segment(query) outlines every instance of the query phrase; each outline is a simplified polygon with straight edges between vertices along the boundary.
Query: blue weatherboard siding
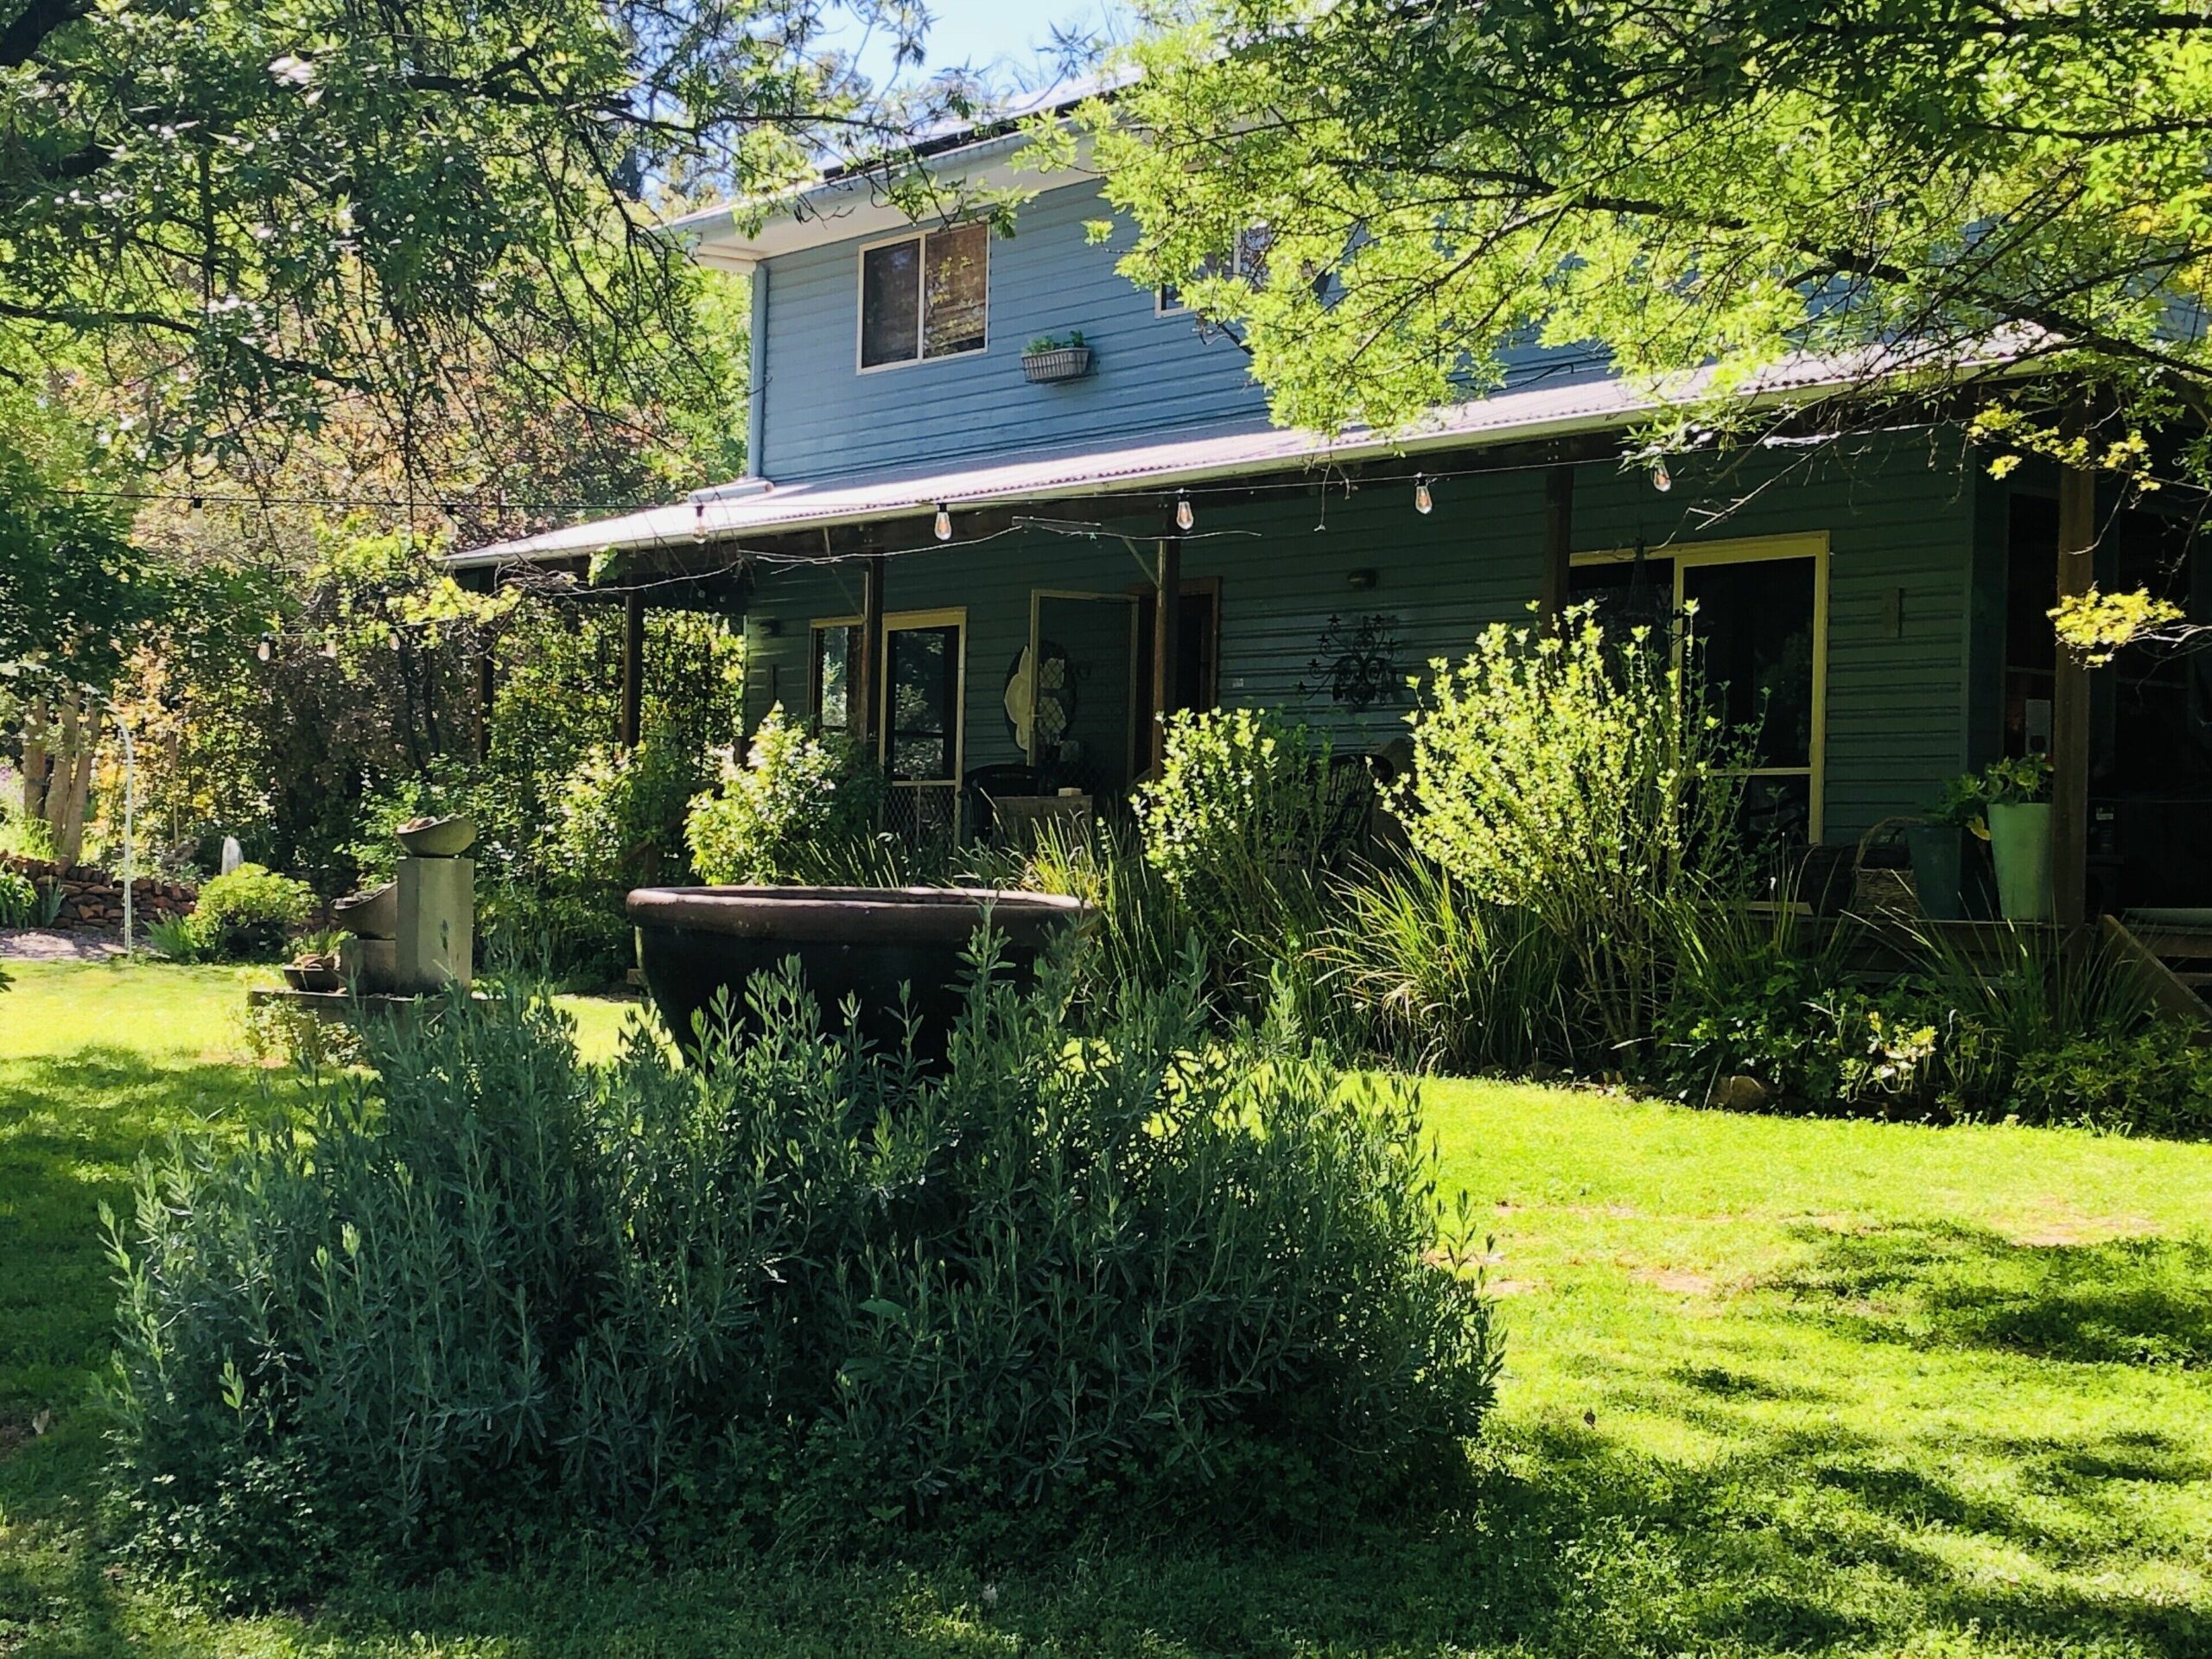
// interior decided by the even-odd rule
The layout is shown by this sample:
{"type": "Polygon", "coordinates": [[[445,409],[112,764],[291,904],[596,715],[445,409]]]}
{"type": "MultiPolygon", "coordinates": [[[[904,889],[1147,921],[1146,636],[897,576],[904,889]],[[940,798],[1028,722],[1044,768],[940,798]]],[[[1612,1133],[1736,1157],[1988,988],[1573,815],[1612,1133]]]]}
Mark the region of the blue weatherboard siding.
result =
{"type": "MultiPolygon", "coordinates": [[[[1757,454],[1719,477],[1716,462],[1676,461],[1673,492],[1660,495],[1643,474],[1597,463],[1578,468],[1574,540],[1579,550],[1826,531],[1831,543],[1826,835],[1847,842],[1884,816],[1917,810],[1984,747],[1986,715],[1968,692],[1986,665],[1986,627],[1968,602],[1976,558],[1978,495],[1994,487],[1960,463],[1959,445],[1918,438],[1877,441],[1816,461],[1757,454]],[[1748,505],[1705,529],[1700,509],[1750,494],[1748,505]]],[[[1332,729],[1344,747],[1378,747],[1402,731],[1403,704],[1353,715],[1305,690],[1329,616],[1395,615],[1408,675],[1436,656],[1458,657],[1484,624],[1525,620],[1540,582],[1544,474],[1534,470],[1438,482],[1433,514],[1417,516],[1404,483],[1365,484],[1351,495],[1305,488],[1230,506],[1199,497],[1199,523],[1184,553],[1185,577],[1221,581],[1221,701],[1267,707],[1332,729]],[[1351,571],[1375,570],[1371,591],[1351,589],[1351,571]]],[[[1017,759],[1000,709],[1006,671],[1027,641],[1031,591],[1039,588],[1126,591],[1146,575],[1124,543],[1028,533],[968,548],[926,549],[890,560],[886,599],[891,612],[964,605],[969,614],[967,766],[1017,759]]],[[[796,712],[806,707],[809,620],[859,610],[859,572],[851,567],[765,571],[752,614],[782,623],[773,639],[754,627],[748,655],[748,717],[755,721],[773,699],[796,712]]]]}
{"type": "Polygon", "coordinates": [[[1110,213],[1094,188],[1078,185],[1046,192],[1020,212],[1016,235],[991,241],[987,351],[861,373],[855,370],[859,251],[862,238],[766,261],[766,411],[758,471],[783,483],[913,464],[960,461],[1071,443],[1266,425],[1265,401],[1238,344],[1217,332],[1202,339],[1190,315],[1155,315],[1154,295],[1133,286],[1114,267],[1133,232],[1123,227],[1108,246],[1090,244],[1084,226],[1110,213]],[[1094,352],[1094,372],[1080,381],[1033,386],[1025,380],[1020,357],[1031,338],[1080,331],[1094,352]]]}
{"type": "MultiPolygon", "coordinates": [[[[859,372],[856,351],[860,250],[886,238],[860,238],[766,261],[756,271],[756,306],[766,313],[761,387],[753,414],[755,469],[782,483],[898,467],[956,464],[1029,451],[1266,426],[1268,408],[1240,345],[1217,328],[1202,331],[1190,313],[1157,314],[1154,293],[1134,287],[1115,268],[1135,232],[1123,221],[1103,245],[1090,241],[1086,226],[1114,217],[1095,187],[1071,186],[1045,192],[1020,210],[1015,236],[991,240],[987,348],[983,353],[859,372]],[[1020,361],[1030,340],[1080,332],[1094,353],[1092,373],[1079,381],[1032,386],[1020,361]]],[[[1508,351],[1503,366],[1508,385],[1605,372],[1587,349],[1542,347],[1531,343],[1508,351]]]]}

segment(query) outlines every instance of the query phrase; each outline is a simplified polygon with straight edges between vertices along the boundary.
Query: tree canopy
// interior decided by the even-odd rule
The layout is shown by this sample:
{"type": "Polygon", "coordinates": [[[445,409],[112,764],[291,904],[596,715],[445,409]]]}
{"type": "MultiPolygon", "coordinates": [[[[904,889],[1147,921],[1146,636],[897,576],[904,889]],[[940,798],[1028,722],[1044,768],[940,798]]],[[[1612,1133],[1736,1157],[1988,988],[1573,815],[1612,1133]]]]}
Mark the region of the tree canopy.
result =
{"type": "MultiPolygon", "coordinates": [[[[1322,427],[1403,424],[1427,407],[1497,384],[1508,352],[1531,340],[1596,343],[1630,374],[1674,378],[1711,365],[1701,421],[1716,416],[1727,391],[1794,352],[1837,355],[1862,384],[1900,372],[1948,387],[2045,359],[2071,388],[2094,383],[2135,427],[2212,406],[2212,344],[2202,325],[2212,255],[2212,15],[2147,0],[1188,0],[1153,12],[1160,30],[1134,48],[1144,77],[1090,111],[1109,196],[1142,230],[1122,269],[1141,283],[1172,283],[1246,342],[1279,419],[1322,427]],[[1266,226],[1264,262],[1220,258],[1256,225],[1266,226]]],[[[2141,468],[2141,450],[2105,451],[2089,458],[2141,468]]]]}
{"type": "Polygon", "coordinates": [[[587,410],[612,423],[684,394],[684,372],[713,373],[687,327],[699,276],[656,226],[662,207],[705,190],[743,195],[795,175],[823,151],[896,139],[897,119],[866,100],[842,61],[817,46],[831,15],[858,13],[911,39],[918,10],[887,0],[826,9],[808,0],[0,0],[0,369],[20,376],[71,343],[95,349],[120,423],[154,435],[153,456],[232,457],[254,438],[313,430],[335,402],[366,402],[400,430],[493,396],[587,410]]]}

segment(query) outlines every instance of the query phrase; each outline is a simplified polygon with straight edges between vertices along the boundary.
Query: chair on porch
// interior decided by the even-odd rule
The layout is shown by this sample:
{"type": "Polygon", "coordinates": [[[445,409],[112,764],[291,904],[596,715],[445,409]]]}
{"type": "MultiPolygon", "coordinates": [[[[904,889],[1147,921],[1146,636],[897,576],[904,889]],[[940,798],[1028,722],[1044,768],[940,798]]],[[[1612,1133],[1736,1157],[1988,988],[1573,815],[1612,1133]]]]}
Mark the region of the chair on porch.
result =
{"type": "Polygon", "coordinates": [[[1033,796],[1046,792],[1043,772],[1034,766],[1017,762],[975,767],[964,775],[962,791],[963,844],[988,841],[994,831],[994,798],[1001,797],[1033,796]]]}

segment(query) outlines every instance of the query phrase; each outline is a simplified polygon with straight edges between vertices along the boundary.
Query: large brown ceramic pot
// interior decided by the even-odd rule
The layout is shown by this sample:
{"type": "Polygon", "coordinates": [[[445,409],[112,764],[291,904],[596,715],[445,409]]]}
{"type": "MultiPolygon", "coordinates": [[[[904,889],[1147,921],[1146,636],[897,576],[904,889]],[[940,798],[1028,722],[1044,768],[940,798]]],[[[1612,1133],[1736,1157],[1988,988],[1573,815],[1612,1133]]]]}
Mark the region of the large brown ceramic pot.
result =
{"type": "Polygon", "coordinates": [[[731,1010],[743,1013],[747,980],[794,957],[829,1025],[836,1026],[846,997],[857,999],[861,1032],[878,1046],[894,1046],[901,1040],[900,988],[908,987],[907,1007],[920,1019],[917,1052],[929,1064],[940,1062],[961,1007],[964,952],[985,920],[1001,938],[1001,960],[1019,982],[1028,979],[1040,950],[1084,913],[1079,899],[1003,890],[767,887],[639,888],[626,900],[647,988],[680,1044],[689,1052],[696,1046],[695,1020],[726,989],[731,1010]]]}

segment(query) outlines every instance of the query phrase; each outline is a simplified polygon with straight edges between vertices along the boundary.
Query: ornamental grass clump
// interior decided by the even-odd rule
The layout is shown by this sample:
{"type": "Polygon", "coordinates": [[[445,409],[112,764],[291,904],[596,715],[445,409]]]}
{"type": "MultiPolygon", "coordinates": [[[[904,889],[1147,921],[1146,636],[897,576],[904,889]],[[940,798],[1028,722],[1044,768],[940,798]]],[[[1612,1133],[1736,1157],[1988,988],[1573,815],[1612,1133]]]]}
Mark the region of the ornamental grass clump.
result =
{"type": "Polygon", "coordinates": [[[612,1067],[582,1066],[562,1015],[518,995],[451,1003],[419,1031],[377,1035],[372,1074],[326,1079],[301,1118],[272,1125],[238,1154],[184,1150],[143,1170],[137,1215],[116,1229],[124,1296],[116,1383],[116,1488],[142,1553],[225,1595],[258,1602],[298,1596],[353,1563],[428,1573],[588,1528],[673,1548],[706,1538],[851,1546],[920,1529],[1009,1542],[1149,1517],[1274,1526],[1396,1503],[1454,1470],[1492,1400],[1499,1350],[1463,1231],[1440,1228],[1434,1168],[1408,1086],[1352,1084],[1281,1031],[1210,1038],[1192,980],[1123,993],[1094,1039],[1069,1039],[1062,963],[1021,993],[983,959],[938,1075],[827,1026],[793,977],[754,982],[750,1026],[728,1026],[686,1067],[640,1031],[612,1067]]]}

